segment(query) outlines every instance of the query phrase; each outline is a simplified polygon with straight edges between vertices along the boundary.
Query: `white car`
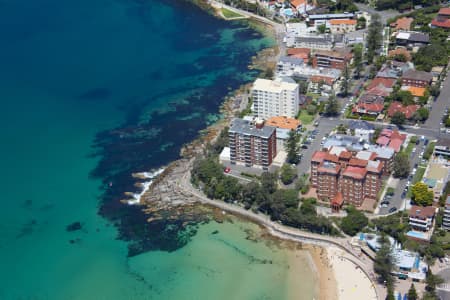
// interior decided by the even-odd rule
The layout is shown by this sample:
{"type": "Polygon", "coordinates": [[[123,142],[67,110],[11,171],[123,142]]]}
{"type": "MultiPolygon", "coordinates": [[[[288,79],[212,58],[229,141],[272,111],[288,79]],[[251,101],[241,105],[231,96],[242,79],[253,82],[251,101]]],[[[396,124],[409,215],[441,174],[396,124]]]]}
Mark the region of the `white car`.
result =
{"type": "Polygon", "coordinates": [[[417,149],[416,148],[415,146],[412,150],[412,153],[415,153],[417,149]]]}

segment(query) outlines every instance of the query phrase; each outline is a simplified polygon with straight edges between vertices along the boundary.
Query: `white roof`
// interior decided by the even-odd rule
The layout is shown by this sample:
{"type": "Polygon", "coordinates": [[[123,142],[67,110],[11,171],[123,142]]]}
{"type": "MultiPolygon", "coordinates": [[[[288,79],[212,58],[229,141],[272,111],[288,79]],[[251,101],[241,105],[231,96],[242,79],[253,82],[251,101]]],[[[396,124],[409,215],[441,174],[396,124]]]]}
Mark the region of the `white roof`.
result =
{"type": "Polygon", "coordinates": [[[369,160],[369,159],[371,156],[373,152],[369,151],[360,151],[356,154],[356,158],[364,160],[369,160]]]}
{"type": "Polygon", "coordinates": [[[397,250],[393,252],[393,254],[395,261],[396,266],[400,268],[407,269],[412,269],[417,258],[418,254],[413,252],[402,250],[397,250]]]}
{"type": "Polygon", "coordinates": [[[396,37],[398,39],[403,39],[408,40],[410,36],[410,33],[406,32],[399,32],[396,37]]]}
{"type": "Polygon", "coordinates": [[[333,154],[339,156],[341,152],[346,151],[346,148],[341,146],[332,146],[329,152],[331,154],[333,154]]]}
{"type": "Polygon", "coordinates": [[[294,91],[298,88],[298,84],[296,83],[289,83],[282,81],[277,81],[265,79],[257,78],[253,85],[253,89],[277,93],[281,93],[284,90],[294,91]]]}

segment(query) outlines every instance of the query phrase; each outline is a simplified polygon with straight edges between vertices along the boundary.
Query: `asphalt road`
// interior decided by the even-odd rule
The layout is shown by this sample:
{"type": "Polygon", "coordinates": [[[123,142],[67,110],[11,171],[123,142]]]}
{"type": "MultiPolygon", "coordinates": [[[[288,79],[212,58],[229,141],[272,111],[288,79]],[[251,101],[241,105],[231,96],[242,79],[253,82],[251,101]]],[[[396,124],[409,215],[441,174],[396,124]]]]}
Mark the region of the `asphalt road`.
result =
{"type": "Polygon", "coordinates": [[[423,127],[430,129],[435,129],[439,130],[444,113],[445,109],[450,106],[450,77],[447,77],[443,83],[443,87],[439,96],[435,102],[433,103],[429,118],[425,123],[423,127]]]}

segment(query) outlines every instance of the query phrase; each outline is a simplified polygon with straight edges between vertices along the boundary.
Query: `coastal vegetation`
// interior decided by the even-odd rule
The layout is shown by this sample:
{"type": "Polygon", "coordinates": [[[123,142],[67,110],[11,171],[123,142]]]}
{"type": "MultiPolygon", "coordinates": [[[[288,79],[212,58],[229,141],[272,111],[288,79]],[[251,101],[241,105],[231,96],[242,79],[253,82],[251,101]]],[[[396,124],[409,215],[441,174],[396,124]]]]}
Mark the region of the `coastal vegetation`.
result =
{"type": "Polygon", "coordinates": [[[347,214],[348,215],[341,219],[340,225],[341,229],[348,235],[350,236],[354,236],[355,235],[368,225],[368,219],[364,214],[364,213],[358,210],[354,207],[350,206],[346,208],[347,214]]]}
{"type": "MultiPolygon", "coordinates": [[[[272,221],[278,221],[283,224],[321,234],[337,235],[338,231],[326,217],[318,215],[315,208],[316,198],[299,199],[299,188],[302,192],[308,190],[307,177],[303,176],[298,179],[295,184],[296,189],[280,189],[278,184],[279,176],[277,172],[271,173],[265,172],[258,178],[252,178],[251,182],[245,184],[240,182],[236,178],[224,173],[224,167],[219,163],[218,155],[223,147],[227,135],[224,130],[214,144],[208,146],[202,156],[197,157],[194,163],[191,173],[191,178],[193,185],[201,189],[207,197],[221,201],[238,204],[257,213],[263,213],[269,215],[272,221]]],[[[295,178],[292,178],[292,174],[288,168],[292,168],[289,164],[282,171],[282,181],[293,183],[295,178]]]]}

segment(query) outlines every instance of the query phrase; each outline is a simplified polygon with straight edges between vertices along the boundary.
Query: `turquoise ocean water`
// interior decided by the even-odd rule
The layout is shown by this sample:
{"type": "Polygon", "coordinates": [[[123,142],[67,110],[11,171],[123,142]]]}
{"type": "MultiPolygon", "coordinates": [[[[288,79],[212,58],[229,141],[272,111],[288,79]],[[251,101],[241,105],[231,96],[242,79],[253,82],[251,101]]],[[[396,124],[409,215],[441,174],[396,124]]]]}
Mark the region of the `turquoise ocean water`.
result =
{"type": "MultiPolygon", "coordinates": [[[[128,224],[136,229],[135,214],[117,201],[123,192],[132,189],[131,172],[151,170],[176,159],[181,145],[189,141],[212,120],[216,119],[221,100],[229,91],[254,78],[258,74],[247,69],[251,56],[273,42],[244,25],[225,22],[214,18],[185,2],[133,0],[28,1],[2,0],[0,6],[0,97],[1,180],[0,239],[0,299],[281,299],[287,297],[287,285],[292,279],[289,269],[289,256],[286,251],[247,240],[246,230],[259,231],[255,226],[239,222],[220,224],[214,222],[201,226],[191,242],[176,251],[158,251],[158,245],[139,255],[128,257],[128,243],[118,239],[118,228],[126,238],[128,227],[117,227],[111,224],[128,224]],[[83,224],[82,230],[68,233],[65,227],[76,220],[83,224]]],[[[297,285],[308,295],[312,293],[312,283],[306,279],[297,285]]]]}

